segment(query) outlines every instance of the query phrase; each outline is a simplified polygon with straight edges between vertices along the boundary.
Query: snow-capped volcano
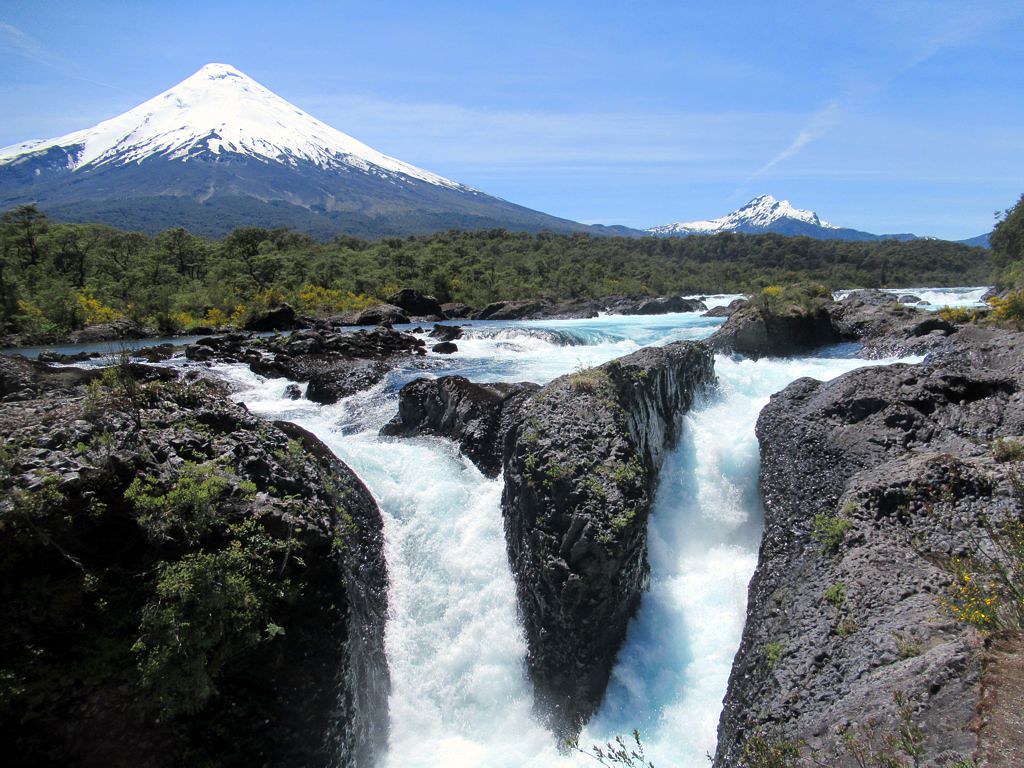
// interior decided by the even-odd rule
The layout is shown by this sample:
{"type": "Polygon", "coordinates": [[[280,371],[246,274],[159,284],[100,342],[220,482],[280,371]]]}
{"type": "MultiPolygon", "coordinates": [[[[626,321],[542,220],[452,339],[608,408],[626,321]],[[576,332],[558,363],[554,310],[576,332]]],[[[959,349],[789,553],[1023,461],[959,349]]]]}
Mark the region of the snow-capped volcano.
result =
{"type": "Polygon", "coordinates": [[[837,226],[822,219],[813,211],[796,208],[788,200],[778,200],[771,195],[766,194],[754,198],[739,209],[719,218],[710,220],[683,221],[651,228],[647,232],[659,236],[675,236],[706,235],[728,232],[757,234],[770,232],[787,235],[802,235],[823,239],[872,240],[885,238],[914,239],[914,235],[905,234],[891,235],[877,235],[837,226]]]}
{"type": "Polygon", "coordinates": [[[579,231],[593,228],[518,206],[389,156],[320,121],[227,64],[209,64],[174,87],[120,115],[92,127],[52,139],[29,141],[0,149],[0,209],[33,202],[59,218],[106,223],[151,231],[178,224],[206,234],[221,234],[239,225],[289,226],[325,236],[343,233],[364,235],[405,234],[456,228],[466,229],[499,227],[528,231],[579,231]]]}
{"type": "Polygon", "coordinates": [[[0,164],[56,148],[67,153],[68,168],[74,171],[94,167],[139,163],[154,157],[185,161],[198,153],[236,153],[294,165],[303,160],[325,169],[346,166],[373,173],[402,175],[440,186],[467,189],[462,185],[383,154],[307,114],[228,64],[211,63],[169,90],[120,115],[95,126],[52,139],[27,142],[0,149],[0,164]]]}
{"type": "Polygon", "coordinates": [[[769,231],[772,225],[784,220],[791,220],[828,229],[839,229],[833,225],[820,219],[817,214],[812,211],[795,208],[787,199],[780,201],[770,195],[762,195],[755,198],[739,209],[725,216],[716,219],[674,223],[651,228],[650,232],[663,235],[710,234],[726,231],[739,232],[753,230],[769,231]]]}

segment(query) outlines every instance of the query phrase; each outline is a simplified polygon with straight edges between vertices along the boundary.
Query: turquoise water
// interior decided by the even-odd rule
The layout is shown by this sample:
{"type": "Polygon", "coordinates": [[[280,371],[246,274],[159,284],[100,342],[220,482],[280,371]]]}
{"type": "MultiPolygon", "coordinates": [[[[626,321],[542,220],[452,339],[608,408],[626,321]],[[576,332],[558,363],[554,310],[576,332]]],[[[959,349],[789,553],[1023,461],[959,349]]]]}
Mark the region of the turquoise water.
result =
{"type": "MultiPolygon", "coordinates": [[[[393,682],[390,747],[383,766],[506,767],[591,765],[587,758],[559,755],[549,733],[531,716],[532,690],[525,673],[525,646],[505,551],[500,510],[501,481],[484,478],[448,441],[432,438],[397,440],[378,437],[378,428],[396,412],[396,387],[415,376],[459,373],[477,381],[549,381],[556,376],[618,357],[646,345],[706,337],[722,321],[683,314],[643,318],[607,317],[590,320],[485,325],[457,342],[461,351],[452,357],[431,356],[422,367],[400,371],[372,390],[327,408],[284,398],[285,381],[261,379],[238,365],[219,369],[242,388],[236,396],[255,411],[298,422],[320,436],[368,485],[384,512],[391,589],[386,644],[393,682]]],[[[657,766],[706,767],[705,753],[714,750],[718,715],[743,624],[747,583],[755,568],[762,516],[757,490],[758,454],[753,428],[758,412],[772,394],[802,375],[827,379],[867,363],[834,355],[753,362],[720,356],[715,360],[721,387],[687,415],[682,440],[666,461],[650,526],[651,588],[629,630],[604,705],[583,734],[581,744],[601,742],[639,727],[650,757],[657,766]]]]}
{"type": "MultiPolygon", "coordinates": [[[[448,441],[432,438],[398,440],[378,437],[379,428],[396,413],[398,388],[411,378],[458,373],[477,381],[548,381],[560,375],[610,360],[645,346],[706,337],[723,321],[692,313],[647,317],[612,316],[586,320],[472,324],[452,357],[431,354],[394,373],[378,386],[329,407],[285,398],[286,380],[265,380],[238,364],[213,369],[238,387],[236,397],[255,412],[293,421],[313,431],[361,476],[382,508],[391,585],[386,646],[392,678],[390,746],[380,765],[386,768],[512,768],[595,765],[587,757],[559,755],[550,734],[531,715],[532,689],[525,673],[525,645],[505,550],[500,509],[501,481],[486,478],[448,441]]],[[[650,524],[651,588],[630,627],[604,703],[580,739],[590,745],[639,728],[650,759],[660,768],[707,768],[706,753],[714,750],[716,727],[732,661],[742,631],[747,584],[755,568],[762,521],[758,491],[758,452],[753,425],[768,397],[802,375],[826,379],[874,362],[852,359],[850,346],[807,357],[753,361],[716,357],[719,388],[687,414],[680,443],[666,459],[650,524]]],[[[933,304],[967,302],[966,292],[931,293],[933,304]]]]}

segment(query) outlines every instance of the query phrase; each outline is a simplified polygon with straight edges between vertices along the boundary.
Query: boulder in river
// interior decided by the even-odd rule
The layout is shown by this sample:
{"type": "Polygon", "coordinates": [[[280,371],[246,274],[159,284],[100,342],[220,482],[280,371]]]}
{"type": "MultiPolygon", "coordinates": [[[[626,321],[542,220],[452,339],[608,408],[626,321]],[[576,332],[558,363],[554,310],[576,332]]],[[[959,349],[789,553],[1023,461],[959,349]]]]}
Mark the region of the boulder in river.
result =
{"type": "Polygon", "coordinates": [[[376,304],[361,311],[352,319],[352,324],[360,326],[367,326],[405,324],[410,322],[408,315],[399,307],[389,304],[376,304]]]}
{"type": "Polygon", "coordinates": [[[255,314],[247,319],[243,328],[248,331],[263,332],[289,330],[296,326],[296,314],[294,309],[286,302],[275,307],[264,310],[255,314]]]}
{"type": "Polygon", "coordinates": [[[417,379],[404,386],[399,393],[398,415],[381,430],[383,435],[404,436],[435,435],[450,438],[458,443],[463,453],[475,463],[485,475],[496,476],[501,472],[504,439],[512,420],[526,397],[539,389],[538,385],[529,383],[476,384],[461,376],[447,376],[436,379],[417,379]]]}
{"type": "Polygon", "coordinates": [[[441,305],[436,298],[413,289],[404,288],[387,297],[386,302],[399,308],[410,316],[426,317],[431,316],[444,317],[444,312],[441,305]]]}
{"type": "Polygon", "coordinates": [[[463,336],[463,330],[461,326],[455,325],[436,324],[431,330],[429,334],[430,337],[439,339],[441,341],[455,341],[463,336]]]}
{"type": "Polygon", "coordinates": [[[683,415],[714,380],[711,351],[702,343],[679,342],[658,348],[647,348],[607,364],[558,378],[524,401],[505,437],[503,511],[508,549],[528,643],[528,670],[534,683],[537,708],[559,738],[573,739],[601,702],[613,662],[648,582],[647,521],[663,456],[677,439],[683,415]]]}

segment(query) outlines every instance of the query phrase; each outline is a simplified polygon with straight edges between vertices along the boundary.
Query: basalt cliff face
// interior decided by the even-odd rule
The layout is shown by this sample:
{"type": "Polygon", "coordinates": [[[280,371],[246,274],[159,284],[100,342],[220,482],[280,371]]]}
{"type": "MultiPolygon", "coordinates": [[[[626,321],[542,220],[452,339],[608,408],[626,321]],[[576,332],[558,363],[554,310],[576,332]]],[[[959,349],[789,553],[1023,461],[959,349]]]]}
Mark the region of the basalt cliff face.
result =
{"type": "Polygon", "coordinates": [[[382,429],[382,434],[406,437],[428,435],[446,437],[458,443],[463,453],[480,468],[483,473],[493,477],[501,473],[503,448],[505,437],[523,401],[538,389],[538,385],[527,383],[476,384],[460,376],[447,376],[437,379],[417,379],[404,386],[400,392],[398,415],[382,429]]]}
{"type": "Polygon", "coordinates": [[[648,585],[647,521],[664,452],[677,438],[682,417],[701,393],[714,384],[712,354],[702,343],[680,342],[660,348],[648,348],[605,365],[559,378],[525,401],[505,439],[503,511],[507,544],[529,648],[528,668],[534,684],[537,708],[559,737],[573,739],[601,701],[614,660],[625,636],[627,625],[648,585]]]}
{"type": "Polygon", "coordinates": [[[541,388],[528,384],[476,384],[458,376],[415,380],[401,389],[398,415],[382,431],[395,436],[436,435],[453,439],[485,474],[503,474],[505,484],[502,503],[508,551],[528,643],[528,669],[535,686],[536,708],[559,738],[572,740],[601,702],[617,652],[648,583],[647,521],[665,451],[676,442],[684,414],[715,382],[712,353],[701,343],[679,342],[658,348],[648,348],[598,367],[561,377],[541,388]]]}
{"type": "Polygon", "coordinates": [[[1003,556],[993,539],[1005,524],[1021,520],[1020,457],[999,448],[998,439],[1024,435],[1024,341],[1019,334],[967,327],[957,331],[955,347],[920,364],[863,368],[826,383],[801,378],[772,398],[757,423],[766,519],[758,566],[750,585],[746,625],[724,702],[715,767],[750,765],[756,755],[787,749],[795,765],[856,766],[856,749],[910,761],[900,739],[910,733],[919,752],[916,765],[945,766],[981,755],[998,755],[996,765],[1007,765],[1001,732],[985,723],[998,722],[1021,691],[999,691],[1000,681],[989,678],[987,699],[982,694],[986,672],[1019,657],[1019,639],[1002,638],[1011,651],[986,650],[983,636],[951,606],[960,605],[953,583],[963,576],[957,563],[1000,562],[1003,556]]]}
{"type": "Polygon", "coordinates": [[[386,741],[388,676],[383,644],[387,586],[380,512],[366,488],[318,439],[291,424],[265,422],[230,401],[218,384],[143,365],[109,370],[53,369],[12,358],[0,358],[0,427],[5,435],[0,472],[0,609],[5,619],[0,630],[0,729],[10,765],[171,766],[190,764],[354,767],[369,765],[386,741]]]}

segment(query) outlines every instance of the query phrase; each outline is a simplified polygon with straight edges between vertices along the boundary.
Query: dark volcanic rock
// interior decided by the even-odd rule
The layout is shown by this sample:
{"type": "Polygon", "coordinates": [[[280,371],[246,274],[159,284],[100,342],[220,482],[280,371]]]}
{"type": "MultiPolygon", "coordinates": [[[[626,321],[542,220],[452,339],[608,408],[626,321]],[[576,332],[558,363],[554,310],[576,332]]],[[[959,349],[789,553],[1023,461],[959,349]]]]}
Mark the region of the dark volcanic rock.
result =
{"type": "Polygon", "coordinates": [[[410,322],[408,315],[399,307],[388,304],[378,304],[361,311],[352,319],[352,324],[361,326],[366,325],[381,325],[404,324],[410,322]]]}
{"type": "Polygon", "coordinates": [[[296,314],[293,308],[286,303],[264,311],[248,319],[243,328],[248,331],[263,332],[283,330],[290,330],[296,326],[296,314]]]}
{"type": "Polygon", "coordinates": [[[726,322],[708,340],[717,351],[736,353],[755,358],[766,356],[782,356],[806,353],[820,347],[841,342],[859,342],[862,346],[857,355],[870,359],[922,355],[952,348],[953,342],[948,338],[958,331],[957,326],[921,309],[896,302],[894,296],[877,290],[854,291],[838,303],[819,296],[797,301],[783,301],[777,306],[768,307],[761,299],[747,301],[730,313],[726,322]]]}
{"type": "Polygon", "coordinates": [[[717,351],[735,353],[756,359],[761,357],[784,356],[803,353],[815,348],[841,341],[843,337],[834,328],[824,300],[813,300],[806,305],[793,303],[769,310],[752,299],[733,311],[723,325],[709,338],[708,343],[717,351]]]}
{"type": "Polygon", "coordinates": [[[695,299],[687,299],[677,296],[672,297],[646,298],[636,301],[628,300],[608,306],[607,309],[614,314],[633,315],[655,315],[671,313],[693,312],[707,310],[706,304],[702,301],[695,299]]]}
{"type": "Polygon", "coordinates": [[[93,325],[70,333],[64,343],[83,343],[145,338],[150,335],[142,326],[128,319],[122,319],[106,323],[93,325]]]}
{"type": "Polygon", "coordinates": [[[0,470],[0,654],[5,693],[0,699],[0,734],[6,745],[9,766],[62,765],[169,768],[182,765],[369,766],[386,743],[388,679],[383,643],[387,590],[381,515],[367,489],[318,439],[292,425],[267,423],[232,402],[219,385],[204,381],[166,380],[137,380],[133,388],[104,379],[86,391],[87,372],[61,369],[50,377],[22,361],[0,361],[4,376],[27,374],[41,390],[39,399],[0,405],[5,454],[0,470]]]}
{"type": "Polygon", "coordinates": [[[973,725],[980,692],[981,646],[976,630],[942,610],[941,597],[949,594],[954,577],[949,566],[951,557],[997,556],[983,518],[999,521],[1020,513],[1011,471],[1021,468],[993,461],[991,443],[996,437],[1024,435],[1024,336],[985,329],[963,330],[955,348],[922,364],[864,368],[825,383],[801,378],[773,397],[757,421],[766,520],[758,566],[750,585],[746,623],[721,716],[715,767],[739,766],[750,737],[779,730],[791,742],[802,741],[828,765],[843,768],[856,765],[843,746],[841,731],[875,721],[880,734],[896,734],[900,717],[894,694],[910,697],[913,721],[924,729],[924,766],[947,766],[972,755],[977,743],[973,725]],[[825,520],[841,526],[831,542],[821,534],[825,520]]]}
{"type": "Polygon", "coordinates": [[[411,335],[384,328],[338,333],[326,326],[297,331],[289,336],[269,337],[256,337],[250,334],[235,334],[201,339],[186,349],[186,358],[199,361],[243,362],[261,376],[282,377],[309,383],[306,395],[309,399],[326,405],[377,384],[405,356],[423,353],[424,342],[411,335]]]}
{"type": "Polygon", "coordinates": [[[538,301],[500,301],[489,304],[474,315],[474,319],[481,320],[516,320],[525,319],[535,315],[543,310],[543,304],[538,301]]]}
{"type": "Polygon", "coordinates": [[[501,471],[504,439],[511,422],[525,398],[539,388],[536,384],[524,383],[475,384],[460,376],[448,376],[437,379],[418,379],[404,386],[399,394],[399,410],[397,416],[380,431],[383,435],[404,436],[434,435],[450,438],[458,443],[463,453],[487,475],[496,477],[501,471]]]}
{"type": "Polygon", "coordinates": [[[446,341],[434,345],[431,349],[434,352],[441,354],[451,354],[458,351],[458,346],[453,342],[446,341]]]}
{"type": "Polygon", "coordinates": [[[525,401],[505,439],[503,511],[507,543],[529,646],[528,667],[535,686],[536,705],[559,737],[574,737],[599,704],[628,624],[648,583],[647,520],[664,451],[676,440],[682,418],[696,396],[714,383],[712,355],[703,343],[680,342],[661,348],[648,348],[597,368],[559,378],[525,401]]]}
{"type": "Polygon", "coordinates": [[[446,325],[438,324],[433,327],[429,334],[430,337],[439,339],[442,341],[453,341],[463,337],[463,329],[457,325],[446,325]]]}
{"type": "Polygon", "coordinates": [[[738,298],[732,301],[727,305],[716,307],[709,310],[703,313],[702,317],[729,317],[742,306],[746,304],[746,299],[738,298]]]}
{"type": "Polygon", "coordinates": [[[844,340],[861,342],[863,346],[859,356],[871,359],[925,354],[951,348],[952,342],[947,339],[958,330],[956,326],[927,311],[896,302],[893,296],[876,290],[854,291],[839,302],[830,303],[827,307],[833,327],[844,340]]]}
{"type": "Polygon", "coordinates": [[[442,311],[442,316],[447,319],[462,319],[471,317],[476,311],[473,307],[463,303],[446,303],[441,305],[442,311]]]}
{"type": "Polygon", "coordinates": [[[444,313],[441,305],[435,297],[427,295],[415,290],[406,288],[396,292],[387,298],[387,303],[396,306],[411,316],[436,316],[443,317],[444,313]]]}

